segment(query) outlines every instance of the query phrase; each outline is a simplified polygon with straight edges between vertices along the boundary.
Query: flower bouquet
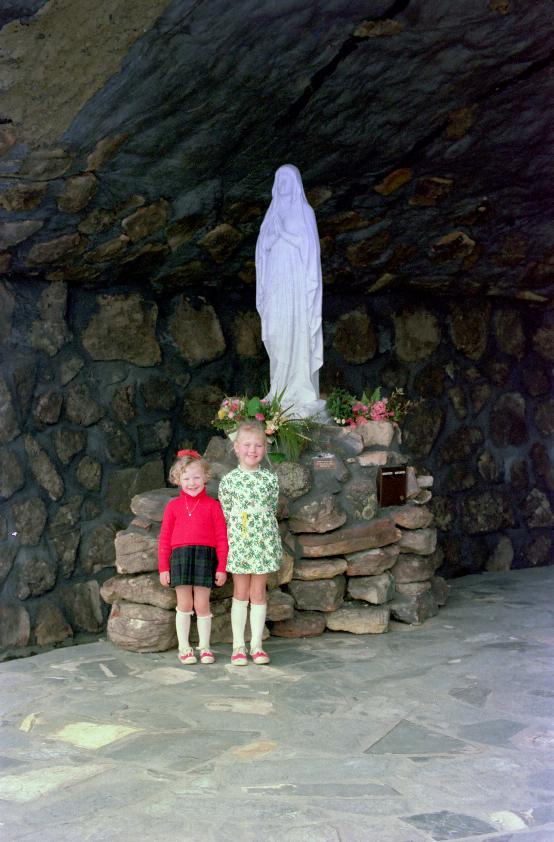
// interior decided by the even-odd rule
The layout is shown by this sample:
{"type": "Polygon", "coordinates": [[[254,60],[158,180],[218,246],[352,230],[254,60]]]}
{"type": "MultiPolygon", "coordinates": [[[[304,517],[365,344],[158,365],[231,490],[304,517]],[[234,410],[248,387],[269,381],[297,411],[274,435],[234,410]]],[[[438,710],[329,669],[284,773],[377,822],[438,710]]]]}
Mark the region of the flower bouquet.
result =
{"type": "Polygon", "coordinates": [[[283,391],[279,395],[269,398],[261,398],[257,396],[227,397],[223,400],[212,425],[223,430],[231,439],[240,422],[247,420],[257,420],[264,428],[268,442],[273,447],[268,450],[270,461],[277,463],[287,460],[296,461],[304,447],[310,439],[308,433],[312,423],[309,419],[297,418],[290,415],[290,407],[282,407],[283,391]]]}
{"type": "Polygon", "coordinates": [[[396,423],[401,423],[407,412],[416,402],[405,397],[402,388],[395,388],[388,397],[383,397],[381,388],[379,385],[369,396],[364,392],[359,399],[344,389],[338,387],[332,391],[326,401],[327,410],[337,425],[355,427],[373,421],[390,421],[396,423]]]}

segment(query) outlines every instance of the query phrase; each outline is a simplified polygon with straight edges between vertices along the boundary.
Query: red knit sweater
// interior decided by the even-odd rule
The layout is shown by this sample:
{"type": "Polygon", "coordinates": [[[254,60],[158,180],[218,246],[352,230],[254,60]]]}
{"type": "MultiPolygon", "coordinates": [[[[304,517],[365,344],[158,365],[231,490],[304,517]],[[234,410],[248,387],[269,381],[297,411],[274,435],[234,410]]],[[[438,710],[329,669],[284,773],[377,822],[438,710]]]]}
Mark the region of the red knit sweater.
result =
{"type": "Polygon", "coordinates": [[[170,571],[170,552],[178,546],[199,545],[215,547],[217,556],[217,572],[225,572],[228,550],[227,529],[220,503],[206,494],[205,487],[197,496],[191,496],[181,490],[179,496],[168,503],[164,511],[158,546],[158,568],[160,573],[170,571]]]}

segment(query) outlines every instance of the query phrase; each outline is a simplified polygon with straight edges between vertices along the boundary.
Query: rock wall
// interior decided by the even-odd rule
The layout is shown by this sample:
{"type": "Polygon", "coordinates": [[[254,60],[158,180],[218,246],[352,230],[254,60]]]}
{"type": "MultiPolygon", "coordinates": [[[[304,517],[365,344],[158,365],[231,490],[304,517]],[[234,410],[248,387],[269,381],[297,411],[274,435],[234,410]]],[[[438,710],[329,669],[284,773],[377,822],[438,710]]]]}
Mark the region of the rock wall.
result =
{"type": "MultiPolygon", "coordinates": [[[[100,586],[113,575],[115,534],[127,526],[130,500],[139,492],[163,487],[173,452],[186,445],[204,449],[213,433],[210,422],[224,393],[261,392],[268,378],[267,358],[261,343],[252,283],[229,283],[224,296],[216,283],[157,291],[134,285],[105,291],[28,279],[17,284],[0,280],[0,641],[4,650],[56,644],[82,633],[95,634],[104,631],[108,612],[100,597],[100,586]]],[[[554,478],[549,450],[552,443],[554,410],[551,386],[554,334],[550,312],[539,304],[499,300],[375,295],[328,276],[324,292],[325,363],[321,379],[323,393],[338,382],[361,394],[362,388],[403,386],[408,394],[423,400],[403,425],[404,441],[419,473],[435,476],[435,495],[430,505],[445,555],[439,573],[448,577],[473,572],[551,563],[554,478]]],[[[335,231],[336,241],[347,247],[356,241],[348,227],[335,231]]]]}
{"type": "MultiPolygon", "coordinates": [[[[406,459],[399,450],[400,431],[389,422],[370,422],[356,431],[327,425],[314,430],[311,444],[298,463],[282,463],[276,467],[280,490],[278,514],[283,542],[283,564],[278,573],[270,575],[267,619],[273,635],[287,637],[316,636],[327,628],[355,633],[382,633],[388,630],[390,618],[418,624],[435,614],[447,598],[448,584],[434,573],[442,563],[442,551],[438,548],[432,513],[423,503],[431,499],[432,476],[417,477],[413,467],[408,468],[407,500],[400,506],[381,508],[377,496],[377,466],[405,464],[406,459]]],[[[175,647],[175,593],[159,585],[157,570],[157,545],[164,506],[177,490],[162,489],[135,496],[130,504],[135,516],[128,528],[117,533],[115,545],[117,575],[104,583],[100,595],[112,606],[107,629],[110,641],[134,651],[161,651],[175,647]]],[[[233,641],[230,618],[232,581],[213,592],[213,643],[233,641]]],[[[210,441],[205,455],[214,468],[209,491],[216,497],[220,478],[237,464],[230,442],[218,436],[210,441]]]]}

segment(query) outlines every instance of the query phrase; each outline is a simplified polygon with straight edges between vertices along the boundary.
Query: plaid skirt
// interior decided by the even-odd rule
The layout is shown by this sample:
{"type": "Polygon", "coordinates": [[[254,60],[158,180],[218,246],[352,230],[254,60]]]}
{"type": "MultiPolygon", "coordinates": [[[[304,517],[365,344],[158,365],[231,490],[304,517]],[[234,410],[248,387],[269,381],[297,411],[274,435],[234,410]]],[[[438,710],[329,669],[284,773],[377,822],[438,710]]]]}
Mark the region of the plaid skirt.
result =
{"type": "Polygon", "coordinates": [[[215,584],[215,574],[217,566],[217,557],[215,548],[210,546],[192,545],[173,548],[170,559],[170,585],[174,587],[184,585],[192,585],[213,588],[215,584]]]}

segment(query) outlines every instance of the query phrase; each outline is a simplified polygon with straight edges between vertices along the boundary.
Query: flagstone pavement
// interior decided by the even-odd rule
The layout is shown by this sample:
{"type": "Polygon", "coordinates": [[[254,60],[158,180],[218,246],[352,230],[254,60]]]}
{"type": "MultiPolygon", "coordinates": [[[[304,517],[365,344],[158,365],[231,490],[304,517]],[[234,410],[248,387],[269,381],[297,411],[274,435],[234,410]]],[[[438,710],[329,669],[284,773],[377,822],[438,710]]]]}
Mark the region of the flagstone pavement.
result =
{"type": "Polygon", "coordinates": [[[48,842],[102,842],[106,840],[216,842],[428,842],[439,840],[494,842],[554,842],[554,567],[466,577],[453,581],[449,603],[421,627],[393,624],[387,635],[359,636],[329,632],[318,638],[294,640],[272,638],[266,643],[273,662],[268,666],[231,667],[229,646],[216,645],[217,663],[211,666],[181,667],[174,652],[142,655],[121,650],[102,640],[0,664],[0,839],[48,842]]]}

